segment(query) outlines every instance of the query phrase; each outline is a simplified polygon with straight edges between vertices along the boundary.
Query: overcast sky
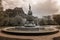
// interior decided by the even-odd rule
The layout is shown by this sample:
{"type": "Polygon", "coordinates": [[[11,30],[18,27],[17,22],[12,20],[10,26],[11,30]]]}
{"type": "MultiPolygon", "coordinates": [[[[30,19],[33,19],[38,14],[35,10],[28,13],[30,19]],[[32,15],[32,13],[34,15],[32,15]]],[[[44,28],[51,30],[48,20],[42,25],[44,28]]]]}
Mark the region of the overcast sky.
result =
{"type": "Polygon", "coordinates": [[[59,8],[58,8],[60,5],[60,0],[56,0],[52,1],[54,3],[52,5],[54,6],[51,6],[53,8],[50,8],[50,5],[49,3],[48,5],[49,1],[46,3],[47,0],[3,0],[2,2],[4,9],[4,10],[10,8],[12,9],[16,7],[22,7],[25,13],[29,12],[28,11],[29,6],[29,2],[32,8],[32,11],[34,16],[38,16],[39,18],[45,15],[47,15],[57,13],[59,12],[59,8]],[[52,11],[51,12],[51,10],[52,10],[52,11]],[[58,10],[58,11],[57,12],[57,10],[58,10]]]}

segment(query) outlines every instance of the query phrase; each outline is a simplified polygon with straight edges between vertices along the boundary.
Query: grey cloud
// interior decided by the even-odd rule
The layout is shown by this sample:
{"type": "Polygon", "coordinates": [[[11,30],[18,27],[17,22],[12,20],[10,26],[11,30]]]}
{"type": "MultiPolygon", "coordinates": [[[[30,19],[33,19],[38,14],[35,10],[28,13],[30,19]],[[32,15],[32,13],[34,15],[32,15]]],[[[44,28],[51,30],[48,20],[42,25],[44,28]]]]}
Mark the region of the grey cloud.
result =
{"type": "MultiPolygon", "coordinates": [[[[54,2],[54,4],[48,4],[48,2],[40,2],[42,1],[39,2],[36,4],[35,5],[31,3],[33,15],[36,16],[40,17],[45,15],[52,14],[56,12],[57,12],[58,9],[57,8],[54,2]]],[[[15,0],[4,0],[3,3],[4,10],[5,9],[18,7],[22,7],[27,14],[28,11],[28,6],[29,0],[17,0],[19,1],[15,0]]],[[[31,1],[32,0],[30,0],[30,1],[31,1]]]]}

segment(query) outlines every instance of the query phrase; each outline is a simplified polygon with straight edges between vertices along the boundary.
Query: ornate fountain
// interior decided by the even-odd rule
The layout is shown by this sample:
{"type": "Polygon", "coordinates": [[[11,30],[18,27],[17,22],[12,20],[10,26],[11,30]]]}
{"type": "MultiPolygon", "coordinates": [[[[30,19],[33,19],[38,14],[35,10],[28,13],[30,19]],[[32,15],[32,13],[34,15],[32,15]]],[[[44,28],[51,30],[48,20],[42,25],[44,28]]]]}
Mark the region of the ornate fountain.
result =
{"type": "Polygon", "coordinates": [[[24,34],[28,35],[32,34],[32,35],[36,34],[40,34],[38,35],[43,34],[55,33],[59,31],[59,30],[53,27],[49,26],[38,26],[34,23],[34,19],[31,17],[33,17],[31,9],[31,6],[29,4],[29,9],[27,19],[26,17],[26,21],[24,25],[24,26],[11,27],[7,27],[1,30],[3,33],[16,34],[17,34],[21,35],[19,34],[24,35],[24,34]]]}
{"type": "Polygon", "coordinates": [[[25,25],[23,26],[28,27],[35,27],[36,26],[34,22],[34,18],[32,16],[31,6],[29,5],[28,17],[25,19],[27,19],[25,25]]]}

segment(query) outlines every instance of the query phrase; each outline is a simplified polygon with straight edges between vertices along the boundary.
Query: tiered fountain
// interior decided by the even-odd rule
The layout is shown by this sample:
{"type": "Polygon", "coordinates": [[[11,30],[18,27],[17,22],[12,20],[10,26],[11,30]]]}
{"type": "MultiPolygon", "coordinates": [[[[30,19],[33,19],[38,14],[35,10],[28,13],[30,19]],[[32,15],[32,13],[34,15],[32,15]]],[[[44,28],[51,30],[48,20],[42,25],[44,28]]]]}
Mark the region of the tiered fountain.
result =
{"type": "Polygon", "coordinates": [[[25,19],[27,19],[24,25],[24,26],[11,27],[9,27],[2,29],[2,32],[12,34],[20,34],[18,35],[22,34],[20,35],[24,34],[22,35],[26,34],[24,35],[30,35],[30,34],[34,35],[35,34],[36,35],[37,34],[41,35],[39,34],[45,34],[54,33],[58,32],[58,29],[54,28],[50,27],[52,26],[46,27],[48,26],[44,27],[46,26],[37,26],[34,22],[34,18],[33,20],[32,15],[31,6],[29,5],[28,17],[25,19]]]}

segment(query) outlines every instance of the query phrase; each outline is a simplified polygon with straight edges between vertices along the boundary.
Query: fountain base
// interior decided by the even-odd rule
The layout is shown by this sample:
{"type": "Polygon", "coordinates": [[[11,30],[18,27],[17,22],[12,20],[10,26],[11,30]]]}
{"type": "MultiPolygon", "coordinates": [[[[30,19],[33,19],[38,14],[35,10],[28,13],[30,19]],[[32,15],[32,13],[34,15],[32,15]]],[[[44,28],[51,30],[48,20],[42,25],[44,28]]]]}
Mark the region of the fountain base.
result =
{"type": "Polygon", "coordinates": [[[51,34],[59,32],[59,30],[55,28],[49,28],[43,27],[45,28],[41,27],[42,28],[36,27],[38,28],[33,27],[29,28],[31,27],[24,27],[26,28],[22,27],[21,28],[11,27],[7,27],[9,28],[5,28],[1,30],[3,33],[13,34],[22,35],[37,35],[35,34],[40,35],[47,34],[51,34]]]}

